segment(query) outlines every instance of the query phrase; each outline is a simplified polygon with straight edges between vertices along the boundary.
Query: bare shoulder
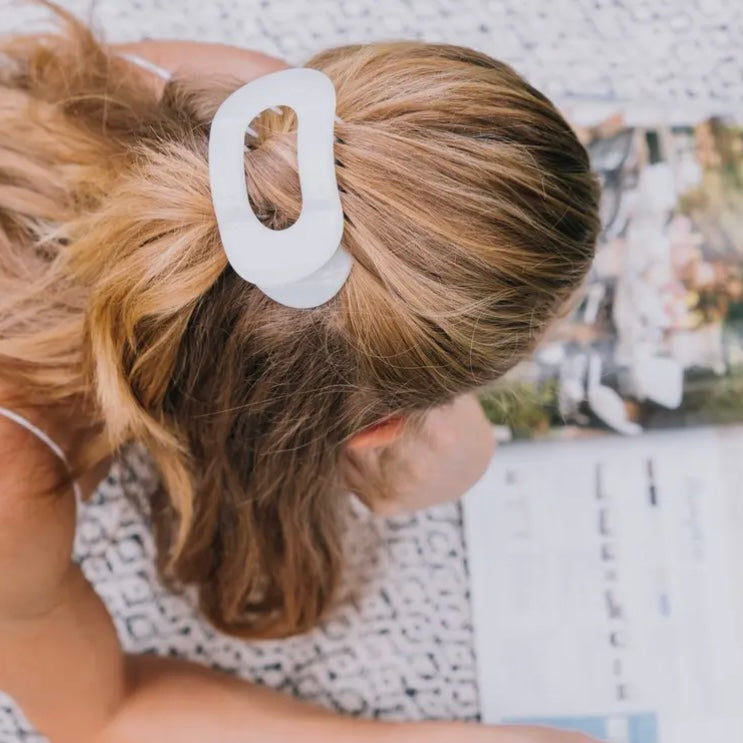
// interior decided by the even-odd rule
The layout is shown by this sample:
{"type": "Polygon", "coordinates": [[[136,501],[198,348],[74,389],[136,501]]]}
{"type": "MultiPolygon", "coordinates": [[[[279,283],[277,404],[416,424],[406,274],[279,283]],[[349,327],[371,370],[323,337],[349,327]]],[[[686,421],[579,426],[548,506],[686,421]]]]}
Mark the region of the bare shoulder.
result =
{"type": "Polygon", "coordinates": [[[75,528],[76,505],[72,493],[66,489],[56,492],[54,486],[64,478],[64,471],[44,445],[29,432],[12,421],[0,417],[0,575],[4,576],[0,584],[0,617],[36,614],[42,611],[47,602],[53,601],[56,590],[68,573],[75,528]]]}
{"type": "Polygon", "coordinates": [[[0,416],[0,503],[11,499],[17,501],[50,492],[54,487],[55,482],[63,482],[65,474],[63,466],[56,459],[45,444],[24,427],[4,416],[0,416]]]}
{"type": "Polygon", "coordinates": [[[134,55],[176,76],[183,75],[207,76],[211,75],[228,76],[247,81],[268,73],[286,68],[287,64],[281,60],[256,51],[223,44],[182,41],[164,41],[148,40],[129,44],[114,45],[110,47],[113,53],[134,55]]]}

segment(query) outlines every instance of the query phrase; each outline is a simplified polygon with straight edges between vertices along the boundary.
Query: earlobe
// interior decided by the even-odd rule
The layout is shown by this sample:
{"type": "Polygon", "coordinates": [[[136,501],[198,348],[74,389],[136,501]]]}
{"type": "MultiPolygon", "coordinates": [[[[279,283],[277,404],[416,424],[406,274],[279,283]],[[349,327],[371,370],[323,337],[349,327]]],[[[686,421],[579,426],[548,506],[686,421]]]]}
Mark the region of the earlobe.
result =
{"type": "Polygon", "coordinates": [[[348,443],[349,449],[356,450],[378,448],[389,445],[401,436],[405,427],[406,419],[404,415],[394,415],[383,419],[377,423],[364,429],[353,436],[348,443]]]}

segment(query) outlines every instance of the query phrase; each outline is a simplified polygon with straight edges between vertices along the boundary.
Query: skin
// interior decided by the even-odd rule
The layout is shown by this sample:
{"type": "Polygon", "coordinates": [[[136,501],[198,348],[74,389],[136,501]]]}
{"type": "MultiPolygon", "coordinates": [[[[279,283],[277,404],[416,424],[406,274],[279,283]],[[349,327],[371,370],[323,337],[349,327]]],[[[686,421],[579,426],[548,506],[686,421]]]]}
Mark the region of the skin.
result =
{"type": "MultiPolygon", "coordinates": [[[[583,736],[527,727],[494,727],[463,723],[384,723],[346,718],[214,671],[175,659],[124,655],[106,609],[71,558],[75,524],[75,502],[72,492],[51,492],[63,473],[60,463],[38,439],[10,421],[0,418],[0,595],[0,687],[14,697],[37,728],[55,743],[155,743],[173,739],[183,743],[278,743],[283,741],[377,743],[450,743],[588,743],[583,736]]],[[[392,417],[360,433],[348,444],[364,467],[377,468],[384,449],[408,465],[394,501],[397,510],[411,510],[458,497],[481,475],[494,450],[492,431],[473,396],[464,396],[451,405],[431,411],[425,423],[423,440],[414,442],[401,435],[404,421],[392,417]]],[[[216,45],[148,42],[122,47],[178,74],[228,73],[247,79],[284,67],[280,61],[247,51],[216,45]]],[[[70,451],[69,423],[63,415],[41,415],[39,411],[19,410],[70,451]]],[[[85,495],[89,495],[106,470],[107,462],[80,481],[85,495]]],[[[0,379],[0,405],[16,397],[0,379]]]]}

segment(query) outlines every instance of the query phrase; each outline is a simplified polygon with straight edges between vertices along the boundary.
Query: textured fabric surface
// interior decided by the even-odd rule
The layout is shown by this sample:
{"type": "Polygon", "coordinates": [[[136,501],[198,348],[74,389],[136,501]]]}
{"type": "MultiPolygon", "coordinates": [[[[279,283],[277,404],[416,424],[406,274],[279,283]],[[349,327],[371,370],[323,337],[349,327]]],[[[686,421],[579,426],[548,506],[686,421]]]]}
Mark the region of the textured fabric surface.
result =
{"type": "MultiPolygon", "coordinates": [[[[477,718],[479,707],[476,685],[465,554],[458,506],[445,506],[414,517],[383,522],[358,512],[349,541],[350,566],[343,605],[322,628],[292,640],[251,644],[221,636],[199,620],[191,596],[171,596],[158,585],[153,566],[153,546],[142,501],[155,478],[146,457],[132,451],[124,464],[115,468],[93,502],[80,514],[76,554],[86,573],[110,609],[126,650],[178,655],[218,667],[345,712],[388,718],[477,718]]],[[[743,104],[743,14],[739,0],[399,0],[219,0],[137,0],[125,3],[114,0],[62,0],[62,5],[95,22],[112,42],[152,37],[228,41],[300,62],[316,50],[343,43],[407,37],[469,45],[511,63],[544,91],[559,99],[575,96],[634,100],[717,101],[726,107],[743,104]]],[[[39,739],[8,699],[0,695],[0,743],[39,739]]],[[[38,12],[3,8],[3,26],[17,29],[31,26],[38,12]]]]}

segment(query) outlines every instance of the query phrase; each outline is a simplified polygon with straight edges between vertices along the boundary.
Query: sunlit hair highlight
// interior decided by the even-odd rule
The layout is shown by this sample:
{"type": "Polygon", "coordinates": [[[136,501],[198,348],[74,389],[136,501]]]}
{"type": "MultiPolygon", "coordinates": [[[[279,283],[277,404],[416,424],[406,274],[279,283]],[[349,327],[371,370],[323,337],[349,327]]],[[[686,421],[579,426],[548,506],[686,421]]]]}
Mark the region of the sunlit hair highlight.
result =
{"type": "MultiPolygon", "coordinates": [[[[350,279],[335,300],[315,310],[294,310],[274,303],[231,271],[221,248],[210,197],[207,161],[209,122],[216,108],[241,80],[175,78],[160,98],[141,71],[111,54],[84,27],[65,15],[61,32],[43,37],[5,37],[0,48],[0,372],[32,405],[73,410],[83,434],[76,462],[79,469],[134,440],[150,449],[163,481],[152,505],[165,575],[198,586],[202,610],[216,626],[251,638],[281,636],[311,628],[329,607],[341,572],[345,495],[346,443],[353,434],[391,414],[415,416],[500,377],[527,354],[589,269],[597,230],[597,191],[585,151],[557,110],[505,64],[456,46],[406,42],[349,46],[320,53],[307,63],[332,77],[338,93],[337,174],[346,221],[343,244],[355,259],[350,279]]],[[[301,206],[295,159],[295,117],[267,111],[253,123],[259,136],[245,156],[251,199],[264,223],[279,229],[295,220],[301,206]]]]}

